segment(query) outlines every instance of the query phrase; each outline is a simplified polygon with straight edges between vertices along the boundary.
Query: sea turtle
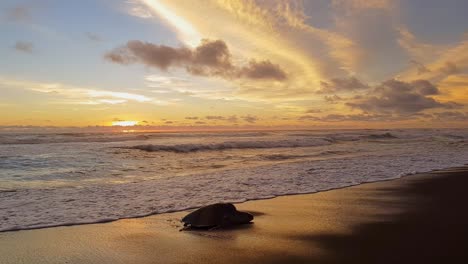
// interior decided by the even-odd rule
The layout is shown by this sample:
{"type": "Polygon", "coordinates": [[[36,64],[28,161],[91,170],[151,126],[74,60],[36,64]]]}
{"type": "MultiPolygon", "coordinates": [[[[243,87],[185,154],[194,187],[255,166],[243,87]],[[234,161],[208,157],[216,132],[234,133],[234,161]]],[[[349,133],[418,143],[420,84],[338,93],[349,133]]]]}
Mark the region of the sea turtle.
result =
{"type": "Polygon", "coordinates": [[[249,213],[237,211],[234,205],[230,203],[216,203],[198,209],[192,212],[187,215],[181,220],[184,224],[183,230],[191,228],[214,228],[214,229],[226,227],[234,225],[244,224],[248,223],[253,220],[254,217],[249,213]]]}

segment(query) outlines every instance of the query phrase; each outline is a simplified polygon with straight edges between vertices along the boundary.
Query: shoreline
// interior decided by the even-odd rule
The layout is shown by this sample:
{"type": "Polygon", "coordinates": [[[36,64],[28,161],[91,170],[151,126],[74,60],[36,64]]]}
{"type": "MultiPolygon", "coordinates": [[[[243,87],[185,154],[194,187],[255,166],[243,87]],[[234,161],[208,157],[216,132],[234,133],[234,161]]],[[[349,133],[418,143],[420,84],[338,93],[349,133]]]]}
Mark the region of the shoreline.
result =
{"type": "Polygon", "coordinates": [[[126,219],[105,223],[91,224],[5,232],[0,233],[0,255],[5,263],[207,263],[309,263],[313,262],[324,263],[412,263],[416,262],[437,263],[445,262],[456,263],[456,257],[467,257],[465,248],[468,243],[468,229],[465,225],[468,215],[464,210],[468,196],[465,192],[468,185],[468,167],[465,166],[402,177],[397,179],[374,182],[309,194],[290,195],[235,204],[238,209],[253,213],[255,217],[253,224],[227,230],[211,231],[178,231],[181,225],[178,221],[187,211],[160,214],[139,218],[126,219]]]}
{"type": "MultiPolygon", "coordinates": [[[[247,199],[241,202],[230,202],[236,205],[252,202],[267,200],[283,197],[302,195],[310,195],[344,189],[357,186],[376,183],[383,182],[398,180],[406,177],[410,177],[417,176],[423,174],[428,174],[461,168],[461,169],[465,168],[468,169],[468,164],[464,164],[466,165],[461,166],[445,168],[441,169],[436,169],[429,171],[423,172],[409,173],[397,176],[394,178],[384,179],[380,179],[373,181],[364,182],[345,186],[316,191],[312,192],[296,193],[291,193],[264,198],[252,199],[247,199]]],[[[181,210],[176,210],[158,213],[153,213],[145,214],[134,216],[125,217],[114,219],[104,219],[96,221],[58,224],[46,225],[38,227],[23,227],[15,229],[0,230],[0,234],[5,233],[24,231],[45,229],[52,228],[67,227],[100,224],[110,223],[123,220],[136,219],[166,214],[185,212],[186,213],[193,210],[200,208],[196,206],[192,207],[185,208],[181,210]]],[[[7,190],[4,192],[16,192],[16,190],[7,190]]]]}

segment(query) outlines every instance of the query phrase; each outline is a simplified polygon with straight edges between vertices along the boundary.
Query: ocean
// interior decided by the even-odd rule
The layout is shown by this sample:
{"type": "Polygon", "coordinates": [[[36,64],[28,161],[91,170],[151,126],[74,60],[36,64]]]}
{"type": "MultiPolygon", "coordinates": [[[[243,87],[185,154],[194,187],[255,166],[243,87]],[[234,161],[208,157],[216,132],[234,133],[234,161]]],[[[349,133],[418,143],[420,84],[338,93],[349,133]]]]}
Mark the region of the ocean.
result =
{"type": "Polygon", "coordinates": [[[0,133],[0,231],[7,231],[66,225],[102,222],[183,210],[217,202],[240,202],[292,194],[312,193],[369,182],[392,179],[412,174],[468,164],[468,129],[395,129],[391,130],[340,130],[284,131],[145,133],[46,133],[40,134],[0,133]]]}

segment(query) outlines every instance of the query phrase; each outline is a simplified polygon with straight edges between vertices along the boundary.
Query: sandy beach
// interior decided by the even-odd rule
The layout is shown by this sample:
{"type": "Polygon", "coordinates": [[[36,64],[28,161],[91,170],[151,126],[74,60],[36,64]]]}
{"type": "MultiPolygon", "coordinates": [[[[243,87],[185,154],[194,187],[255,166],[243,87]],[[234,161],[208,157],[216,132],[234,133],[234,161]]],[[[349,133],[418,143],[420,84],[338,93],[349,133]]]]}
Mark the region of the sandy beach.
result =
{"type": "Polygon", "coordinates": [[[207,231],[179,231],[181,225],[179,221],[187,212],[169,213],[134,219],[125,219],[109,223],[50,228],[0,233],[0,264],[25,263],[459,263],[468,257],[468,214],[466,210],[468,178],[467,167],[409,176],[395,180],[371,183],[313,194],[285,196],[267,200],[251,201],[236,205],[238,209],[248,211],[255,215],[253,224],[227,230],[207,231]]]}

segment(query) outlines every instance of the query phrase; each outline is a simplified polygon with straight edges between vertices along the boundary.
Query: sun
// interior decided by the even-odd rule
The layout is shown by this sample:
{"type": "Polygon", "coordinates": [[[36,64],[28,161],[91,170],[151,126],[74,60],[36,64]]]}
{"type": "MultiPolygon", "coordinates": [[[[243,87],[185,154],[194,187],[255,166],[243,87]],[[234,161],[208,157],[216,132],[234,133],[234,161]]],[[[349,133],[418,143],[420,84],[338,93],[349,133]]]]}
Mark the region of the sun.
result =
{"type": "Polygon", "coordinates": [[[138,124],[138,121],[114,121],[113,123],[112,121],[112,126],[133,126],[138,124]]]}

